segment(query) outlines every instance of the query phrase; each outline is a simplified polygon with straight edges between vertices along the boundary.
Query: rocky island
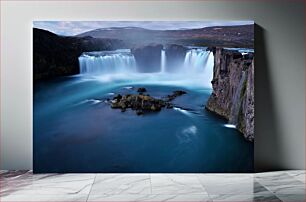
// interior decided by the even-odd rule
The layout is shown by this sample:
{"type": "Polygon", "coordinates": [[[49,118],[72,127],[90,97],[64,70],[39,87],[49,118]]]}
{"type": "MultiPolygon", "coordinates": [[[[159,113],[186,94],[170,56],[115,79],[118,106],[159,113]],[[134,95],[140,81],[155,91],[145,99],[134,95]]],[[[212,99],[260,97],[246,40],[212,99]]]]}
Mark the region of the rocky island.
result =
{"type": "Polygon", "coordinates": [[[119,94],[114,97],[114,98],[110,100],[111,108],[116,109],[121,109],[122,112],[124,112],[129,108],[135,111],[137,115],[141,115],[147,113],[160,111],[163,108],[172,108],[173,106],[171,102],[173,100],[177,97],[187,93],[186,92],[181,90],[175,91],[170,95],[167,96],[163,99],[161,99],[155,98],[149,95],[144,95],[143,93],[148,91],[144,88],[138,88],[137,92],[140,94],[131,94],[123,95],[123,96],[119,94]]]}

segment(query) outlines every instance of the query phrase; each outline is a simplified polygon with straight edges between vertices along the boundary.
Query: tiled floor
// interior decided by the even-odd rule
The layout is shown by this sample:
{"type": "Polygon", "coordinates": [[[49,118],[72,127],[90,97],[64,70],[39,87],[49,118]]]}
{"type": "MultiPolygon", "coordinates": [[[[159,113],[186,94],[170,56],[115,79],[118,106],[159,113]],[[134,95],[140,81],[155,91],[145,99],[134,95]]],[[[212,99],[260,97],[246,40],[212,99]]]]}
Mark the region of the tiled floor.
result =
{"type": "Polygon", "coordinates": [[[271,201],[298,202],[305,201],[305,171],[300,171],[294,170],[252,174],[38,174],[33,175],[30,171],[1,171],[0,194],[0,201],[37,201],[41,202],[46,201],[59,201],[63,202],[82,201],[94,201],[98,202],[109,201],[150,201],[154,202],[165,201],[188,201],[192,202],[203,201],[229,201],[233,202],[240,201],[271,201]]]}

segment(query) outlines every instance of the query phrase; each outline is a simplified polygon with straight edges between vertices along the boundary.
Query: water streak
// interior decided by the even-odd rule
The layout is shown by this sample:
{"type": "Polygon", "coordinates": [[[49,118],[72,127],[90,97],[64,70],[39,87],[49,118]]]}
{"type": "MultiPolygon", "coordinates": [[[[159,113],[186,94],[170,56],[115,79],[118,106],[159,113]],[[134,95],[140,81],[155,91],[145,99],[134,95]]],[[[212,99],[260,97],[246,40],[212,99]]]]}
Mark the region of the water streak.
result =
{"type": "Polygon", "coordinates": [[[233,125],[237,126],[238,122],[238,118],[241,105],[241,103],[242,103],[240,99],[241,99],[241,91],[243,87],[246,77],[246,75],[244,71],[243,70],[241,78],[239,82],[239,84],[235,92],[234,98],[233,101],[233,106],[231,112],[229,123],[233,125]]]}
{"type": "Polygon", "coordinates": [[[164,73],[166,72],[166,52],[163,48],[161,51],[161,72],[164,73]]]}

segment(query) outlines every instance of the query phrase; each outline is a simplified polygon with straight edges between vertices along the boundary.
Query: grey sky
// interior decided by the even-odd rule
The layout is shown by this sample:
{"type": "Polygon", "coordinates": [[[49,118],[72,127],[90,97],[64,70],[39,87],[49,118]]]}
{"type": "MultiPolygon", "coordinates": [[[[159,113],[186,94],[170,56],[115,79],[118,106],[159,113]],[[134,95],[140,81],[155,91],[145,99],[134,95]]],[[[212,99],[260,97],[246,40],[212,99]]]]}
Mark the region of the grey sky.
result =
{"type": "Polygon", "coordinates": [[[253,24],[253,21],[34,21],[33,24],[34,27],[44,29],[60,35],[66,35],[66,36],[79,34],[88,31],[100,28],[119,27],[128,27],[132,26],[155,30],[172,30],[181,29],[200,28],[212,26],[223,26],[238,25],[253,24]]]}

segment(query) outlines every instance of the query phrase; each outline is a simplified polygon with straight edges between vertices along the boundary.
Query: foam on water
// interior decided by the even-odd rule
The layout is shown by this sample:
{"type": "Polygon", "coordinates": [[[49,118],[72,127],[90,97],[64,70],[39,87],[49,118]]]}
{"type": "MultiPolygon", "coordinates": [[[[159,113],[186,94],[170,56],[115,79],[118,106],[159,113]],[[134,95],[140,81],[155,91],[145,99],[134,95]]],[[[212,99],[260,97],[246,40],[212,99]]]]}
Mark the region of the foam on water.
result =
{"type": "Polygon", "coordinates": [[[103,102],[101,100],[93,99],[88,99],[84,100],[74,105],[76,106],[88,103],[93,104],[97,104],[103,102]]]}
{"type": "Polygon", "coordinates": [[[235,130],[236,126],[232,124],[224,124],[224,127],[230,128],[234,128],[235,130]]]}
{"type": "Polygon", "coordinates": [[[183,114],[187,116],[193,116],[191,115],[193,114],[188,111],[184,109],[176,107],[173,107],[173,109],[177,111],[182,113],[183,114]]]}

